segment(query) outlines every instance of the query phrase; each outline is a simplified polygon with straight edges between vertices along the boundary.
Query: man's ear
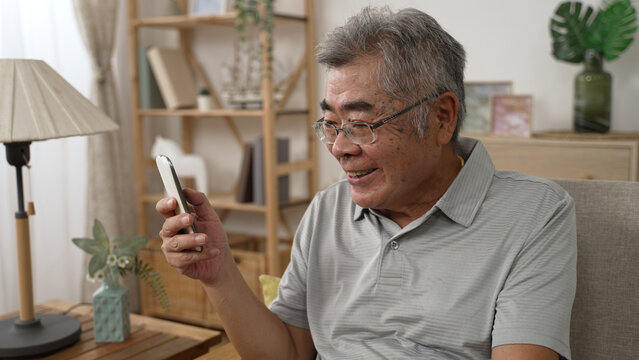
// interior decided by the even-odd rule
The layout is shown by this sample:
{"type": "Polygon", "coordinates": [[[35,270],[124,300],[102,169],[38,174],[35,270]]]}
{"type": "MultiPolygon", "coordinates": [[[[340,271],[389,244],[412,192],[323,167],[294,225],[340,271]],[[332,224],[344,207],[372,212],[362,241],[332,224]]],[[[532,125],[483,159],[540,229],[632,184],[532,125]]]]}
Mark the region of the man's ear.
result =
{"type": "Polygon", "coordinates": [[[437,143],[440,145],[444,145],[450,142],[454,133],[457,123],[458,105],[459,103],[457,98],[453,92],[445,92],[439,96],[433,105],[434,112],[437,119],[437,123],[439,127],[437,135],[437,143]]]}

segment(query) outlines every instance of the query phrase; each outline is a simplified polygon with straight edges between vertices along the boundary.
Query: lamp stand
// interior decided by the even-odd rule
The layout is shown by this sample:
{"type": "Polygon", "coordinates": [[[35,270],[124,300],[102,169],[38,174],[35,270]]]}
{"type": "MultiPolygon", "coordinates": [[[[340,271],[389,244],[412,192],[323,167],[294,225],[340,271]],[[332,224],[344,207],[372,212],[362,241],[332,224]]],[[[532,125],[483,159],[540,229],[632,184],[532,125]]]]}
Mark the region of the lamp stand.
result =
{"type": "Polygon", "coordinates": [[[79,339],[81,332],[81,326],[78,320],[70,316],[55,314],[46,314],[34,315],[34,308],[30,246],[29,223],[28,215],[24,209],[22,171],[22,167],[29,163],[30,156],[29,147],[31,142],[15,142],[13,143],[5,143],[7,161],[16,168],[18,199],[18,210],[15,215],[20,304],[19,317],[0,321],[0,358],[31,357],[51,353],[74,343],[79,339]]]}

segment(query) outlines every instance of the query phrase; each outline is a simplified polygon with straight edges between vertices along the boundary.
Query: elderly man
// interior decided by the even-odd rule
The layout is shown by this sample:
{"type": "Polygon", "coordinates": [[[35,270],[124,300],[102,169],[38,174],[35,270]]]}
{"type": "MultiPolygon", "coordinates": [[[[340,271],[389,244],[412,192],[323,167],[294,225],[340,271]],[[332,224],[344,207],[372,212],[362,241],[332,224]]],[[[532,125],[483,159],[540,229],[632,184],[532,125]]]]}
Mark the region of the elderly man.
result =
{"type": "Polygon", "coordinates": [[[291,260],[281,282],[278,297],[268,309],[250,292],[234,263],[220,222],[203,194],[186,191],[196,213],[174,216],[175,199],[159,200],[157,209],[166,219],[160,234],[168,262],[182,273],[201,281],[237,350],[244,358],[271,359],[548,359],[569,358],[569,320],[575,288],[576,246],[573,201],[560,187],[549,181],[515,173],[496,170],[480,142],[457,136],[465,112],[463,83],[464,49],[429,16],[412,8],[399,11],[367,8],[333,31],[318,48],[318,61],[328,67],[325,99],[320,103],[325,115],[312,127],[347,174],[347,178],[316,194],[296,232],[291,260]],[[182,235],[177,232],[195,221],[201,234],[182,235]],[[204,253],[184,252],[196,246],[205,246],[204,253]]]}

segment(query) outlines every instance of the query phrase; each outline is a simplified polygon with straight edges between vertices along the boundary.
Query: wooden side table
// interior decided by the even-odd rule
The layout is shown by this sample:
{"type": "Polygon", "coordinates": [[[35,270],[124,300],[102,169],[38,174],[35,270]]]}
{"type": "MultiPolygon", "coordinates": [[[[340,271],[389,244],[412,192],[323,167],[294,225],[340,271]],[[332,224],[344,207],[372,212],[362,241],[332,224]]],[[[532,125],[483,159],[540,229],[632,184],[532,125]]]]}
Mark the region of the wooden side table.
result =
{"type": "MultiPolygon", "coordinates": [[[[93,338],[93,325],[92,306],[82,304],[72,309],[68,314],[77,318],[82,326],[82,332],[79,342],[69,347],[41,359],[71,359],[75,360],[86,359],[193,359],[208,352],[210,347],[220,342],[222,338],[221,332],[214,330],[133,314],[131,314],[131,334],[124,342],[116,343],[96,343],[93,338]]],[[[75,303],[62,300],[52,300],[36,306],[36,313],[62,313],[73,307],[75,303]]],[[[3,315],[0,319],[15,316],[15,314],[3,315]]]]}

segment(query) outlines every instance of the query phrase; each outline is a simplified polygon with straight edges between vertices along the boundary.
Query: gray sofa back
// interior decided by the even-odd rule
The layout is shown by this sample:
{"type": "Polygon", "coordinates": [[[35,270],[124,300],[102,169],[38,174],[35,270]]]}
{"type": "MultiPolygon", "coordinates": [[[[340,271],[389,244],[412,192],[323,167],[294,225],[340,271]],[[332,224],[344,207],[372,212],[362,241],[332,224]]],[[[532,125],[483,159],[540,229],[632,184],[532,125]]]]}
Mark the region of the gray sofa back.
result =
{"type": "Polygon", "coordinates": [[[575,202],[577,222],[578,258],[577,267],[577,292],[572,312],[571,329],[571,344],[572,358],[576,360],[601,359],[639,359],[639,182],[625,182],[617,181],[553,179],[572,196],[575,202]]]}

